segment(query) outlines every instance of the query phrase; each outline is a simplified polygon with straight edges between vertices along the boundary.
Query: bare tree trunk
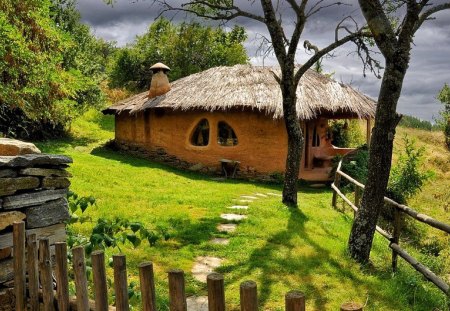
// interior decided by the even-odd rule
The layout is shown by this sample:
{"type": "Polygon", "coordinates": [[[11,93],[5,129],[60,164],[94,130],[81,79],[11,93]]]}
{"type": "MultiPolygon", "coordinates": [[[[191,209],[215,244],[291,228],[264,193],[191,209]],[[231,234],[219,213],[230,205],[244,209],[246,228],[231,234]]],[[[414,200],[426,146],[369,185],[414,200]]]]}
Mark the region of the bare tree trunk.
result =
{"type": "Polygon", "coordinates": [[[283,191],[283,197],[282,199],[283,203],[289,206],[297,206],[298,177],[299,173],[301,156],[303,148],[304,140],[296,110],[296,86],[294,83],[293,74],[289,80],[289,73],[285,72],[281,84],[283,95],[283,108],[284,118],[288,139],[288,151],[286,161],[285,177],[283,191]]]}
{"type": "MultiPolygon", "coordinates": [[[[360,208],[356,214],[349,239],[349,243],[348,247],[351,256],[359,262],[366,263],[369,259],[370,252],[378,218],[381,209],[384,203],[384,197],[390,173],[395,128],[400,120],[400,116],[396,112],[396,108],[402,87],[403,80],[406,73],[408,61],[401,63],[399,57],[387,63],[381,86],[372,136],[370,144],[370,148],[368,168],[368,177],[360,208]]],[[[406,56],[409,60],[409,49],[406,56]]]]}

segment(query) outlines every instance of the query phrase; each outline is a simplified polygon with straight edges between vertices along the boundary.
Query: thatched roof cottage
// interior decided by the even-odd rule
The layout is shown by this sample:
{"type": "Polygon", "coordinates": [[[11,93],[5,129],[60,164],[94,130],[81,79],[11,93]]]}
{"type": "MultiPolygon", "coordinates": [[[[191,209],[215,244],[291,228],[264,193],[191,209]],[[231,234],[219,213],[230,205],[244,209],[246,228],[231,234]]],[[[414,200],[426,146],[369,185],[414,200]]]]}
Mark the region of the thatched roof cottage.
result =
{"type": "MultiPolygon", "coordinates": [[[[178,80],[169,85],[166,74],[168,67],[162,64],[157,64],[151,68],[154,72],[150,91],[135,95],[104,110],[105,114],[115,114],[115,139],[118,144],[124,146],[134,146],[152,152],[159,149],[158,154],[164,153],[185,163],[214,170],[226,167],[229,163],[238,169],[238,175],[247,176],[284,172],[287,149],[287,137],[283,117],[281,90],[274,76],[280,76],[279,67],[258,67],[247,65],[237,65],[230,67],[216,67],[178,80]],[[155,90],[160,88],[165,90],[159,93],[155,90]]],[[[332,157],[349,152],[349,148],[337,148],[332,145],[328,125],[328,119],[348,119],[353,118],[366,119],[370,129],[370,120],[375,114],[375,101],[360,92],[313,71],[309,70],[301,79],[297,91],[297,114],[305,135],[306,140],[299,177],[308,180],[328,180],[332,157]]]]}

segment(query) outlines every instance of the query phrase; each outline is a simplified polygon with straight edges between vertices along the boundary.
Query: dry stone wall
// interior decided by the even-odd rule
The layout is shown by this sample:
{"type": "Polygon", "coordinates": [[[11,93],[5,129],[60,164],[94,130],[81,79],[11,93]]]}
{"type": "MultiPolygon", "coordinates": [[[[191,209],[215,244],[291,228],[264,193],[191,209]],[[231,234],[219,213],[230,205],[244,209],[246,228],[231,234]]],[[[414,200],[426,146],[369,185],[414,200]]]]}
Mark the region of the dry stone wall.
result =
{"type": "Polygon", "coordinates": [[[30,154],[19,154],[24,151],[19,150],[16,156],[6,156],[0,155],[0,303],[0,310],[8,310],[1,307],[8,305],[4,302],[11,298],[9,294],[13,283],[13,272],[12,249],[13,244],[12,225],[14,221],[24,220],[26,224],[26,235],[36,234],[37,239],[48,237],[51,244],[66,240],[65,222],[69,217],[67,198],[70,174],[66,169],[73,159],[65,156],[38,153],[30,154]]]}

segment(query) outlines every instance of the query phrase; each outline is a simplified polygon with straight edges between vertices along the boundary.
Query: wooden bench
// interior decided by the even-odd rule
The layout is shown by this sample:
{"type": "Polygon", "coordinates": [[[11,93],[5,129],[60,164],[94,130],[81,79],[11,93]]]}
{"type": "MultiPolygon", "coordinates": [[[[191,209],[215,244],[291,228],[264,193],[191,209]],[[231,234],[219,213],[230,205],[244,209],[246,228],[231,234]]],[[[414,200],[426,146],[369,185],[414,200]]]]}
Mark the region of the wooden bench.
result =
{"type": "Polygon", "coordinates": [[[221,169],[224,174],[225,178],[228,178],[229,173],[227,172],[230,171],[231,173],[231,178],[234,178],[235,176],[240,163],[240,161],[236,161],[227,159],[220,159],[219,161],[221,165],[221,169]]]}

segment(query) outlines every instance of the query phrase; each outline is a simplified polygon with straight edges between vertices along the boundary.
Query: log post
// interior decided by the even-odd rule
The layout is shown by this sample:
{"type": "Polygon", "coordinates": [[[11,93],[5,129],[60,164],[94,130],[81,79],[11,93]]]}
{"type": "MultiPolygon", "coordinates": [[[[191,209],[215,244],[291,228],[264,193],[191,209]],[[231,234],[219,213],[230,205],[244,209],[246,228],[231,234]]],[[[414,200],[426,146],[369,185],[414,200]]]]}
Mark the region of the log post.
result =
{"type": "Polygon", "coordinates": [[[208,311],[224,311],[225,309],[224,281],[224,279],[222,275],[218,273],[211,273],[207,276],[208,298],[208,311]]]}
{"type": "Polygon", "coordinates": [[[288,311],[305,311],[305,294],[299,291],[289,291],[285,296],[285,310],[288,311]]]}
{"type": "Polygon", "coordinates": [[[139,268],[140,283],[142,302],[142,307],[143,311],[156,311],[156,305],[155,290],[154,277],[153,266],[152,262],[143,262],[138,266],[139,268]]]}
{"type": "Polygon", "coordinates": [[[362,194],[362,190],[358,185],[354,185],[355,189],[355,205],[358,209],[360,206],[360,202],[362,194]]]}
{"type": "MultiPolygon", "coordinates": [[[[396,206],[392,206],[393,210],[394,210],[393,233],[392,241],[391,242],[396,244],[399,245],[399,241],[402,223],[402,217],[401,212],[396,206]]],[[[392,250],[392,266],[393,272],[397,272],[398,254],[393,248],[392,250]]]]}
{"type": "Polygon", "coordinates": [[[343,303],[340,308],[340,311],[363,311],[363,307],[360,303],[352,302],[345,302],[347,303],[343,303]]]}
{"type": "Polygon", "coordinates": [[[77,310],[89,310],[89,305],[87,285],[87,281],[85,261],[85,252],[83,246],[79,246],[72,249],[73,257],[73,266],[75,278],[76,296],[77,306],[77,310]]]}
{"type": "Polygon", "coordinates": [[[92,265],[94,286],[95,300],[95,311],[108,311],[109,306],[108,305],[106,272],[105,265],[104,251],[94,251],[91,255],[91,259],[92,265]]]}
{"type": "Polygon", "coordinates": [[[57,289],[56,291],[58,307],[58,311],[69,311],[69,296],[68,279],[67,256],[67,246],[66,242],[55,242],[55,256],[56,266],[55,270],[57,289]]]}
{"type": "Polygon", "coordinates": [[[183,270],[173,269],[168,272],[169,284],[169,311],[186,311],[187,307],[185,295],[185,289],[184,274],[183,270]]]}
{"type": "Polygon", "coordinates": [[[43,298],[44,311],[54,311],[54,301],[53,282],[51,262],[49,242],[48,237],[43,239],[39,240],[39,265],[41,284],[42,288],[43,298]]]}
{"type": "Polygon", "coordinates": [[[32,234],[27,237],[27,263],[28,277],[29,297],[30,311],[39,311],[39,289],[38,254],[38,250],[36,238],[36,234],[32,234]]]}
{"type": "Polygon", "coordinates": [[[126,257],[122,254],[113,256],[114,280],[114,286],[116,301],[116,311],[129,311],[128,294],[127,274],[126,269],[126,257]]]}
{"type": "Polygon", "coordinates": [[[13,222],[13,241],[14,249],[13,247],[14,273],[14,282],[15,304],[15,310],[20,311],[26,311],[26,272],[25,249],[25,223],[22,221],[18,222],[13,222]]]}
{"type": "Polygon", "coordinates": [[[241,283],[240,288],[240,299],[241,311],[257,311],[258,309],[257,292],[257,284],[253,281],[245,281],[241,283]]]}
{"type": "MultiPolygon", "coordinates": [[[[341,179],[341,175],[336,170],[335,177],[334,182],[333,182],[336,187],[339,188],[340,186],[341,179]]],[[[332,205],[336,210],[337,206],[337,192],[333,190],[332,203],[332,205]]]]}

